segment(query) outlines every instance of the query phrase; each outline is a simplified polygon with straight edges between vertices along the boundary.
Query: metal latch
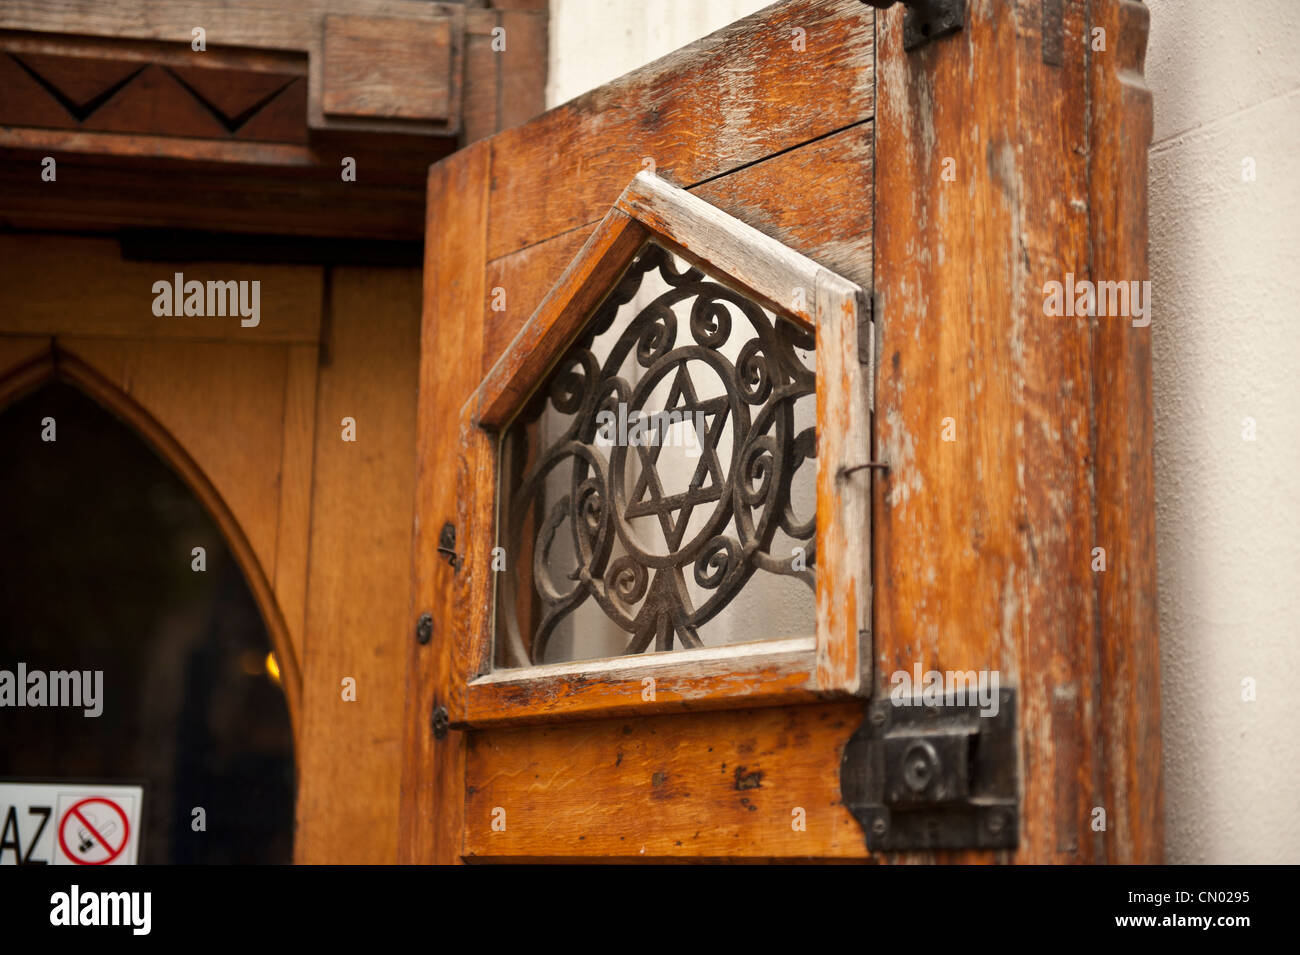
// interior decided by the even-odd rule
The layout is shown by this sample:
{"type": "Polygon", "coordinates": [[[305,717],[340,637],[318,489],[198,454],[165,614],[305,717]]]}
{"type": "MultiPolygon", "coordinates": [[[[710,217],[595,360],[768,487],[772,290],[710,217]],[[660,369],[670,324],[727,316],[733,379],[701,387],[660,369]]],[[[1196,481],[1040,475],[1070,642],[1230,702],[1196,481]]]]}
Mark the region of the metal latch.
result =
{"type": "MultiPolygon", "coordinates": [[[[930,41],[962,29],[964,22],[965,0],[900,0],[907,7],[903,25],[903,45],[905,50],[910,51],[930,41]]],[[[894,5],[898,0],[861,0],[878,9],[886,9],[894,5]]]]}
{"type": "Polygon", "coordinates": [[[456,533],[454,525],[450,522],[446,522],[441,529],[437,549],[437,553],[448,561],[454,572],[458,572],[461,566],[462,560],[461,556],[456,553],[456,533]]]}
{"type": "Polygon", "coordinates": [[[847,743],[841,763],[841,790],[844,803],[864,829],[868,848],[874,851],[975,848],[1005,849],[1017,846],[1019,825],[1015,689],[1000,689],[995,704],[977,702],[973,690],[960,701],[951,695],[942,702],[923,702],[921,697],[876,700],[867,707],[867,718],[847,743]]]}

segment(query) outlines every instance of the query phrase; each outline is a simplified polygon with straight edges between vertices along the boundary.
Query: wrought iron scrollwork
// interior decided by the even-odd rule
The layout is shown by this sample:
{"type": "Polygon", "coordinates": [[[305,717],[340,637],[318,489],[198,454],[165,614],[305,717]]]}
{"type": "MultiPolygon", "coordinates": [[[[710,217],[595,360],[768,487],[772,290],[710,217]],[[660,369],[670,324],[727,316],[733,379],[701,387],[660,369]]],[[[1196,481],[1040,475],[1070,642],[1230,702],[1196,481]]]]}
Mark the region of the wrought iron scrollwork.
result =
{"type": "Polygon", "coordinates": [[[624,654],[703,646],[699,629],[731,602],[757,571],[793,577],[815,587],[815,513],[797,516],[790,491],[795,474],[817,454],[813,427],[796,428],[795,402],[814,393],[814,374],[798,351],[812,352],[813,336],[695,268],[682,265],[659,244],[644,247],[547,380],[530,410],[506,432],[518,478],[503,477],[502,544],[507,554],[522,555],[500,579],[497,600],[498,663],[511,666],[542,662],[555,628],[580,605],[592,600],[627,636],[624,654]],[[688,458],[689,477],[680,489],[662,472],[659,460],[672,428],[692,429],[699,453],[688,458]],[[621,309],[634,300],[652,269],[667,288],[640,309],[599,359],[595,340],[610,331],[621,309]],[[563,423],[561,434],[545,434],[536,424],[543,412],[563,423]],[[790,553],[772,553],[779,533],[793,543],[790,553]],[[555,552],[563,549],[571,566],[557,570],[555,552]]]}

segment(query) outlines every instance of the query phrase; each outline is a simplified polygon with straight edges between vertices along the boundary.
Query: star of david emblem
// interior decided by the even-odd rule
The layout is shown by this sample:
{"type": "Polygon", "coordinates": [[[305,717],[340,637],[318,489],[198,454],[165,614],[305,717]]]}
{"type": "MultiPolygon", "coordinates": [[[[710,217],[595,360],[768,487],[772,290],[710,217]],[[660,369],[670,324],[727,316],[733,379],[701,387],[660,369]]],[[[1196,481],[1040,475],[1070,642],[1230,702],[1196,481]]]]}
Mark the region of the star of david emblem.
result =
{"type": "Polygon", "coordinates": [[[722,498],[726,477],[716,452],[729,412],[726,396],[700,401],[688,369],[688,362],[684,361],[679,365],[663,412],[679,412],[689,427],[697,428],[697,412],[702,413],[706,434],[697,435],[701,449],[699,462],[685,492],[666,496],[657,468],[657,461],[664,444],[667,415],[651,418],[653,439],[647,438],[636,446],[641,463],[641,471],[629,500],[625,514],[627,518],[656,515],[670,551],[677,551],[696,505],[714,502],[722,498]]]}

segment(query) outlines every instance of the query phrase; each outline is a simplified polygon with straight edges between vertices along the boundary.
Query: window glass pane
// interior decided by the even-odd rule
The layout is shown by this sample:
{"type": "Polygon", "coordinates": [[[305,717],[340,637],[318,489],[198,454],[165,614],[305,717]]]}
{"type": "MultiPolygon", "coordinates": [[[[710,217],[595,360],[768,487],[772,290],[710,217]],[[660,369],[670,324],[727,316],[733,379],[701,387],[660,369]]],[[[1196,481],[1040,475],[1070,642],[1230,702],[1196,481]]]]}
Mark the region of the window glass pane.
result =
{"type": "Polygon", "coordinates": [[[646,245],[587,327],[502,438],[495,618],[495,665],[507,667],[810,635],[815,631],[815,409],[812,336],[652,243],[646,245]]]}

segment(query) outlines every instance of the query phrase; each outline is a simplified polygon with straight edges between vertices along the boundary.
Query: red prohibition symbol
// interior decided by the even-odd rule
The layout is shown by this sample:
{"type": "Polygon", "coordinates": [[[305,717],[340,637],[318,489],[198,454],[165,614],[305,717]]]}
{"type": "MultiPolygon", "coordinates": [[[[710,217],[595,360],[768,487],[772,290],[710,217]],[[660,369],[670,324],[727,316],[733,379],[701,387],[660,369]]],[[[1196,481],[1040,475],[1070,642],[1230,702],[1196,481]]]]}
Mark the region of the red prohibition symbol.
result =
{"type": "Polygon", "coordinates": [[[79,801],[65,813],[59,824],[59,842],[65,856],[77,865],[103,865],[111,862],[121,854],[129,842],[129,823],[125,812],[113,801],[100,797],[91,797],[79,801]],[[102,821],[93,825],[82,808],[92,804],[104,804],[120,819],[121,840],[115,847],[109,837],[115,835],[118,827],[110,820],[106,826],[102,821]],[[80,822],[81,830],[76,839],[78,853],[73,852],[67,840],[69,823],[80,822]],[[94,860],[81,858],[97,843],[108,854],[106,858],[94,860]]]}

